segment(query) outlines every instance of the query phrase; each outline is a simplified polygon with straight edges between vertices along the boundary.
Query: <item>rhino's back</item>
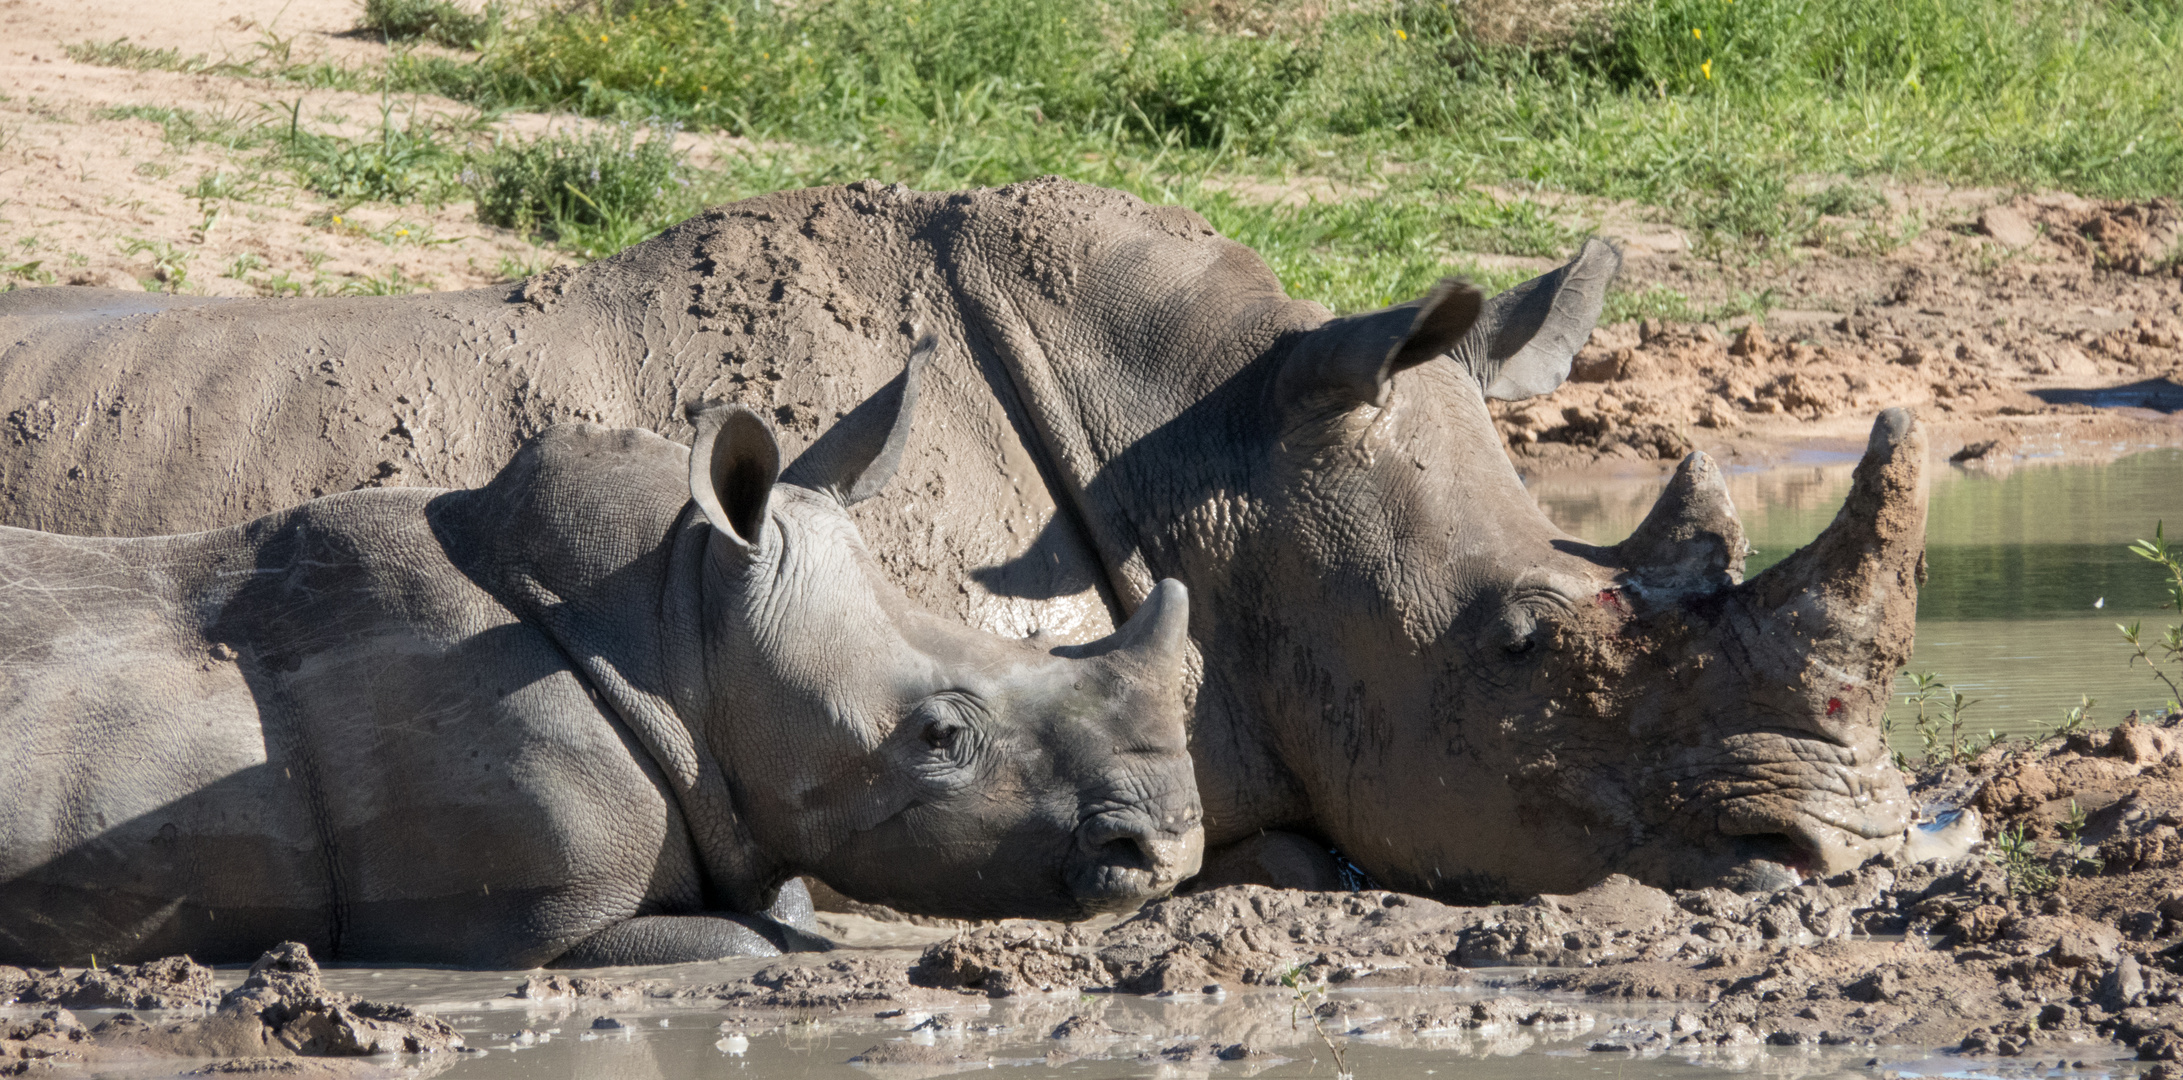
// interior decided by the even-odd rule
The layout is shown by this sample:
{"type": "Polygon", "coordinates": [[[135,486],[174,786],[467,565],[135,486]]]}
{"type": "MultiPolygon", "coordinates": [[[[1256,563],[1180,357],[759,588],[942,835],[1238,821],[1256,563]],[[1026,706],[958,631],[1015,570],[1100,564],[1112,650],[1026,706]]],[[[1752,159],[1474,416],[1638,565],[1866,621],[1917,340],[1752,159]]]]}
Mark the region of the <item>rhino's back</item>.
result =
{"type": "Polygon", "coordinates": [[[503,288],[405,297],[199,302],[72,288],[22,290],[0,299],[0,523],[88,535],[143,535],[228,525],[304,499],[368,484],[479,485],[547,423],[574,418],[686,437],[684,405],[720,397],[769,414],[792,456],[898,375],[917,329],[942,339],[897,480],[854,514],[886,567],[918,601],[1006,635],[1042,630],[1062,641],[1087,640],[1112,630],[1106,575],[1069,503],[1067,471],[1097,463],[1055,454],[1040,426],[1067,402],[1029,402],[1053,388],[1019,387],[1008,357],[1051,349],[1054,364],[1086,364],[1096,385],[1167,302],[1091,272],[1093,266],[1137,267],[1148,253],[1203,239],[1187,213],[1081,185],[1045,181],[974,193],[921,193],[871,184],[778,193],[711,210],[610,259],[503,288]],[[1118,303],[1083,303],[1095,277],[1118,303]]]}
{"type": "Polygon", "coordinates": [[[0,528],[0,788],[10,795],[0,802],[0,953],[18,961],[47,958],[57,942],[96,942],[114,948],[141,936],[158,940],[182,931],[192,946],[217,942],[221,927],[208,925],[174,926],[170,907],[186,896],[194,908],[228,911],[233,932],[270,923],[309,939],[320,935],[292,915],[318,906],[309,885],[321,881],[308,809],[298,784],[266,769],[265,740],[251,688],[239,667],[215,647],[198,616],[205,583],[250,569],[221,534],[142,541],[93,540],[0,528]],[[180,887],[204,860],[250,862],[249,879],[290,881],[306,893],[269,906],[262,890],[234,879],[180,887]]]}
{"type": "Polygon", "coordinates": [[[0,302],[0,523],[72,534],[137,536],[193,532],[238,523],[323,495],[375,484],[469,485],[487,479],[515,446],[519,345],[496,316],[507,306],[506,289],[409,297],[204,300],[75,288],[16,290],[0,302]]]}
{"type": "Polygon", "coordinates": [[[428,521],[429,490],[346,494],[234,528],[193,536],[108,541],[0,529],[0,655],[0,784],[23,795],[0,808],[0,961],[49,962],[90,949],[120,959],[186,952],[207,960],[247,958],[271,941],[294,938],[336,957],[534,963],[588,930],[586,911],[606,920],[639,904],[674,826],[652,774],[552,647],[446,562],[428,521]],[[562,922],[539,918],[539,907],[558,895],[562,922]],[[597,842],[601,831],[639,839],[626,847],[597,842]]]}

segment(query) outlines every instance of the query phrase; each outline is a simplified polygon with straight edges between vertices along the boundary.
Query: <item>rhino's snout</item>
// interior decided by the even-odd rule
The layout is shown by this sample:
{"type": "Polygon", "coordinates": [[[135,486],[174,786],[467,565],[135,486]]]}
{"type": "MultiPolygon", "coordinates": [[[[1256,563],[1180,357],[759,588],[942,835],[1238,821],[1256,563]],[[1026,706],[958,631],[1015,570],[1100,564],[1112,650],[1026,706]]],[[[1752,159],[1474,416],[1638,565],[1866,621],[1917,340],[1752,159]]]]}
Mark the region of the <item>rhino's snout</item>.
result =
{"type": "Polygon", "coordinates": [[[1165,893],[1199,870],[1203,849],[1202,833],[1195,820],[1159,822],[1143,810],[1134,809],[1103,812],[1086,819],[1078,826],[1067,875],[1069,890],[1088,912],[1126,910],[1165,893]]]}

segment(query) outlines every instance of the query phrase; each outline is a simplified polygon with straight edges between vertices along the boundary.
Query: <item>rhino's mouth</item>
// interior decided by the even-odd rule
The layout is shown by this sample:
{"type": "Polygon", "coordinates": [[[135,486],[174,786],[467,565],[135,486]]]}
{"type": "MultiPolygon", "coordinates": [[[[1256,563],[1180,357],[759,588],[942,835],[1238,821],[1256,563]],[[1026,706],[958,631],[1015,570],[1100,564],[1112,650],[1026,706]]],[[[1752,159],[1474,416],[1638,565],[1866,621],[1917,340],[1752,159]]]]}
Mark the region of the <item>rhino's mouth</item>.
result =
{"type": "Polygon", "coordinates": [[[1867,761],[1857,749],[1827,740],[1770,734],[1738,740],[1740,751],[1714,763],[1714,777],[1699,788],[1695,818],[1728,840],[1728,855],[1738,865],[1766,864],[1781,868],[1761,876],[1801,878],[1841,873],[1900,846],[1911,815],[1899,776],[1880,759],[1867,761]]]}

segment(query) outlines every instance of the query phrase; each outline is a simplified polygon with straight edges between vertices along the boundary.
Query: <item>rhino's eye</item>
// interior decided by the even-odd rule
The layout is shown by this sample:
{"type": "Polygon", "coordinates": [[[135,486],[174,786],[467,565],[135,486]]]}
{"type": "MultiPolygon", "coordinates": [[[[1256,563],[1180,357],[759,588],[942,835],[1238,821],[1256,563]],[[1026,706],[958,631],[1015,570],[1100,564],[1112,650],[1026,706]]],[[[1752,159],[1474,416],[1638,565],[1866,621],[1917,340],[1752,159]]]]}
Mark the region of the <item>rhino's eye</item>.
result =
{"type": "Polygon", "coordinates": [[[920,736],[928,748],[936,751],[945,752],[952,749],[963,727],[957,720],[935,717],[927,720],[920,736]]]}
{"type": "Polygon", "coordinates": [[[948,787],[964,781],[974,772],[978,753],[978,732],[975,721],[981,709],[973,702],[951,692],[937,695],[920,703],[905,725],[905,747],[912,752],[911,768],[931,782],[948,787]]]}
{"type": "Polygon", "coordinates": [[[1538,622],[1533,613],[1520,605],[1511,607],[1504,613],[1500,627],[1500,646],[1508,656],[1521,656],[1529,653],[1535,648],[1539,627],[1538,622]]]}

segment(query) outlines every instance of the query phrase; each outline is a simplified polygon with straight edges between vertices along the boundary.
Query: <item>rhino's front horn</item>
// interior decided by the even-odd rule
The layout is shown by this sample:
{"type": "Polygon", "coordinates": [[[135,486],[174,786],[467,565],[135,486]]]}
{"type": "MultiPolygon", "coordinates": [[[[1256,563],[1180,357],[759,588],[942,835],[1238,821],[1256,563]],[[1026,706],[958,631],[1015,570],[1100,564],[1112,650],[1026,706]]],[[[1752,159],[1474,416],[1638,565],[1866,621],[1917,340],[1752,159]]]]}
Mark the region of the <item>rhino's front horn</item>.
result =
{"type": "Polygon", "coordinates": [[[1859,645],[1870,655],[1875,649],[1901,663],[1907,655],[1913,629],[1918,587],[1924,577],[1924,535],[1927,495],[1923,466],[1927,451],[1924,435],[1910,411],[1895,407],[1879,415],[1845,501],[1834,520],[1815,540],[1751,580],[1748,587],[1755,608],[1783,621],[1778,628],[1818,644],[1859,645]]]}
{"type": "Polygon", "coordinates": [[[1175,579],[1162,579],[1128,620],[1111,635],[1080,645],[1056,647],[1053,654],[1081,659],[1104,658],[1127,677],[1143,677],[1162,687],[1179,682],[1188,642],[1189,606],[1187,588],[1175,579]]]}
{"type": "Polygon", "coordinates": [[[1616,547],[1617,562],[1627,569],[1627,582],[1641,595],[1684,595],[1710,593],[1741,581],[1748,547],[1728,490],[1717,465],[1703,452],[1693,452],[1680,463],[1668,486],[1637,530],[1616,547]]]}

